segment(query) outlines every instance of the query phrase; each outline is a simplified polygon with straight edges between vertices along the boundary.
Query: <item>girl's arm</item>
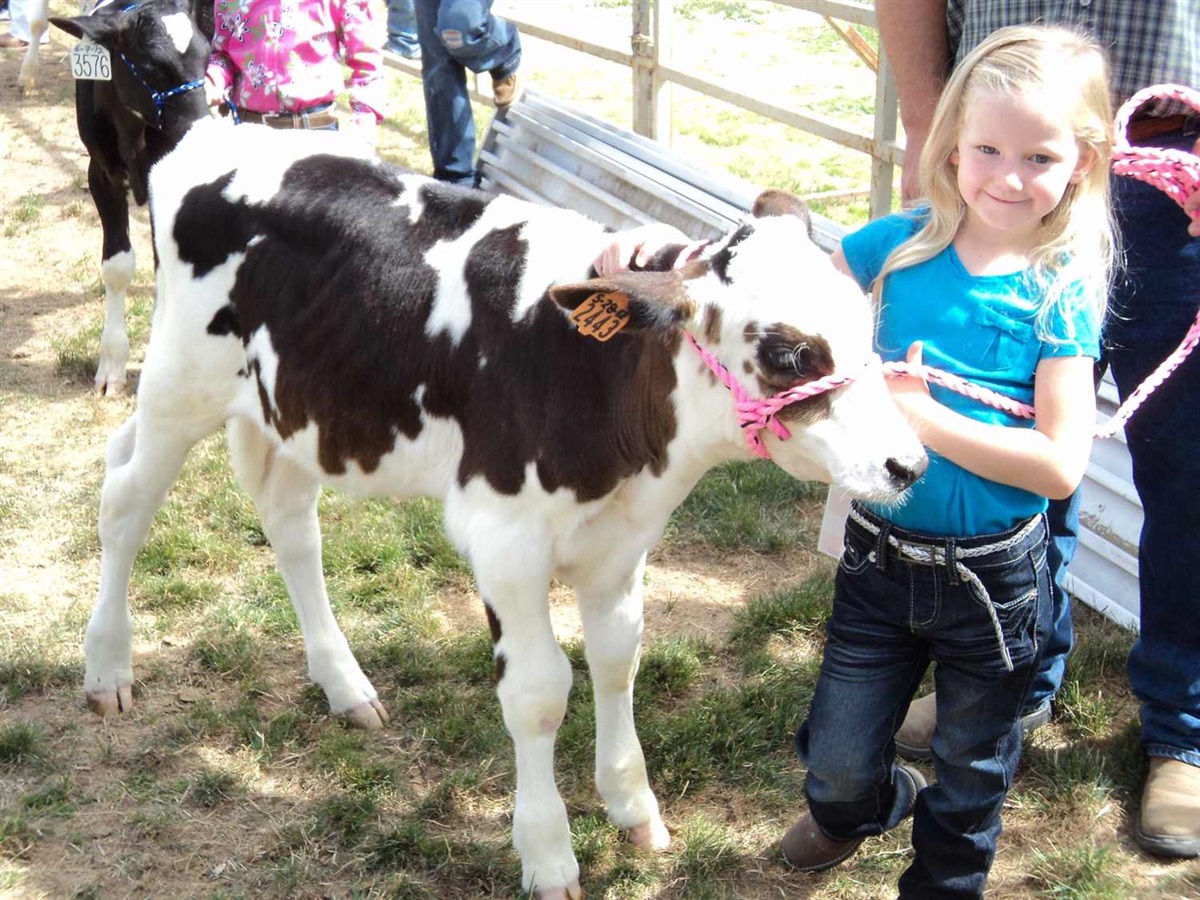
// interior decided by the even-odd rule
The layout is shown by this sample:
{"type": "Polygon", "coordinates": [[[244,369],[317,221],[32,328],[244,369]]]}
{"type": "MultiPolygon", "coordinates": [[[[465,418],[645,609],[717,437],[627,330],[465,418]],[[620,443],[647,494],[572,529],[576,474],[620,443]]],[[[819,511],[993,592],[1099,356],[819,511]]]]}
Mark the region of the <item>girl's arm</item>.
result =
{"type": "MultiPolygon", "coordinates": [[[[935,401],[923,380],[913,377],[889,378],[889,388],[925,446],[979,476],[1054,499],[1067,498],[1078,486],[1086,470],[1095,426],[1095,395],[1092,358],[1084,356],[1043,358],[1036,368],[1034,403],[1037,427],[1031,429],[989,424],[970,419],[935,401]]],[[[910,346],[907,361],[919,364],[921,359],[920,343],[910,346]]]]}
{"type": "Polygon", "coordinates": [[[207,102],[210,107],[217,105],[228,96],[235,80],[236,66],[224,49],[230,37],[230,31],[224,27],[223,17],[216,14],[211,53],[206,68],[204,87],[207,102]]]}

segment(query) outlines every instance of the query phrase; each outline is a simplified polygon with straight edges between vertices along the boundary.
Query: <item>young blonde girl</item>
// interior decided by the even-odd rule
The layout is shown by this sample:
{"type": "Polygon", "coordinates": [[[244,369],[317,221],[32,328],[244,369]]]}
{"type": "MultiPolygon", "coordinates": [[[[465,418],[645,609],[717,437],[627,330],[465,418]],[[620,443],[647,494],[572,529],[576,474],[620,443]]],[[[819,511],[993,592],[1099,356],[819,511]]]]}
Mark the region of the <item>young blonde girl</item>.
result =
{"type": "MultiPolygon", "coordinates": [[[[1001,809],[1022,749],[1019,722],[1048,626],[1051,596],[1045,517],[1048,497],[1068,497],[1083,478],[1094,424],[1093,360],[1099,356],[1098,333],[1113,254],[1108,192],[1110,106],[1104,57],[1090,40],[1062,29],[1024,27],[999,30],[966,57],[945,86],[920,163],[928,206],[877,220],[845,238],[832,261],[878,299],[877,349],[885,359],[925,363],[1030,403],[1036,408],[1036,425],[910,376],[890,380],[893,395],[930,451],[930,468],[901,508],[853,504],[846,530],[821,672],[807,719],[796,734],[810,810],[783,836],[784,859],[801,871],[824,871],[851,856],[863,841],[913,815],[914,861],[900,879],[900,897],[980,897],[1001,831],[1001,809]],[[919,771],[895,764],[894,734],[930,662],[936,665],[937,728],[931,747],[937,781],[930,787],[919,771]]],[[[625,237],[597,260],[598,269],[643,257],[664,234],[650,232],[644,245],[625,237]]]]}
{"type": "Polygon", "coordinates": [[[877,344],[882,356],[929,364],[1035,405],[1036,425],[912,378],[894,379],[893,394],[930,451],[931,467],[902,509],[855,505],[850,513],[821,674],[808,718],[797,734],[797,749],[806,765],[809,812],[783,837],[784,858],[801,870],[824,870],[850,856],[865,837],[883,832],[912,812],[914,860],[899,882],[902,897],[982,897],[1001,827],[1001,808],[1020,757],[1020,716],[1048,627],[1051,594],[1044,515],[1048,498],[1066,498],[1083,478],[1094,425],[1093,363],[1113,253],[1108,197],[1110,104],[1103,55],[1087,38],[1060,29],[1027,27],[998,30],[963,60],[943,93],[921,161],[927,207],[877,220],[845,239],[833,262],[879,298],[877,344]],[[928,788],[918,771],[896,765],[893,736],[930,661],[936,661],[937,728],[931,747],[937,782],[928,788]]]}

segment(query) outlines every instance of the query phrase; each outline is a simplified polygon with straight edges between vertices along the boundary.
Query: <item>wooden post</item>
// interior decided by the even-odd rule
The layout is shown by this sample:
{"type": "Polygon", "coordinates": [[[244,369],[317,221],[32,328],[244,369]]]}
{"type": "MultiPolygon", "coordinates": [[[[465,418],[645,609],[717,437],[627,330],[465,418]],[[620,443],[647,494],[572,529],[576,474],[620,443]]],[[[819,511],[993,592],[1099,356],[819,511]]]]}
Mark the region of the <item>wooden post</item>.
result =
{"type": "Polygon", "coordinates": [[[654,68],[652,72],[653,94],[653,131],[650,136],[668,146],[673,145],[673,83],[661,76],[662,67],[672,67],[675,23],[674,0],[656,0],[654,23],[654,68]]]}
{"type": "MultiPolygon", "coordinates": [[[[876,76],[876,97],[873,135],[876,147],[880,152],[887,146],[895,146],[898,102],[895,86],[886,55],[881,48],[876,76]]],[[[891,212],[893,193],[894,165],[876,156],[872,160],[869,212],[871,220],[891,212]]]]}
{"type": "Polygon", "coordinates": [[[632,129],[635,133],[652,137],[654,129],[654,97],[653,72],[654,67],[651,4],[652,0],[632,0],[632,32],[631,36],[633,93],[632,129]]]}

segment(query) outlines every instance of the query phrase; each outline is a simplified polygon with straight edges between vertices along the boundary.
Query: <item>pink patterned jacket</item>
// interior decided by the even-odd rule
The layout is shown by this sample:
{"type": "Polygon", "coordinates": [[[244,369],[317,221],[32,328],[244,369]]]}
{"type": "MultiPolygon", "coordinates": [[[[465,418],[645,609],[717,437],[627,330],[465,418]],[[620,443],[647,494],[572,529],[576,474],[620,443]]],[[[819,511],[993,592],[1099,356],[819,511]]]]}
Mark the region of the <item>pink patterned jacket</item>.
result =
{"type": "Polygon", "coordinates": [[[211,55],[206,74],[238,108],[261,113],[285,113],[331,102],[344,90],[341,59],[350,67],[349,89],[352,120],[381,122],[385,109],[386,86],[380,49],[385,36],[383,25],[373,17],[367,0],[215,0],[216,24],[211,55]]]}

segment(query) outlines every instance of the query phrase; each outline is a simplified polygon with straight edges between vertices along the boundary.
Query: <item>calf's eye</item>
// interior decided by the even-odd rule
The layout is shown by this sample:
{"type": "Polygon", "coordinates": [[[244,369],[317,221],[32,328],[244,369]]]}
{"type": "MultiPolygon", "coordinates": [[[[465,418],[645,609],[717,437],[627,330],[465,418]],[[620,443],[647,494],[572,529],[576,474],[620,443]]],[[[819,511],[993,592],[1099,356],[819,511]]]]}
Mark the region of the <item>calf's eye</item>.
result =
{"type": "Polygon", "coordinates": [[[778,373],[793,377],[806,375],[811,366],[811,353],[806,345],[802,344],[796,346],[783,346],[771,348],[764,354],[766,363],[768,367],[778,373]]]}

